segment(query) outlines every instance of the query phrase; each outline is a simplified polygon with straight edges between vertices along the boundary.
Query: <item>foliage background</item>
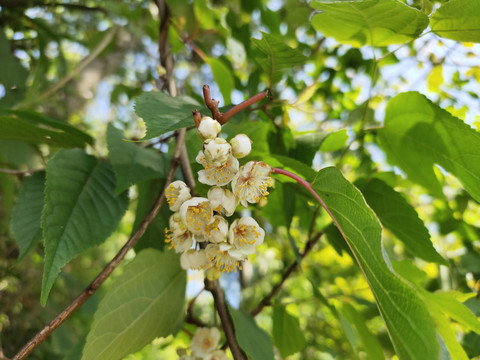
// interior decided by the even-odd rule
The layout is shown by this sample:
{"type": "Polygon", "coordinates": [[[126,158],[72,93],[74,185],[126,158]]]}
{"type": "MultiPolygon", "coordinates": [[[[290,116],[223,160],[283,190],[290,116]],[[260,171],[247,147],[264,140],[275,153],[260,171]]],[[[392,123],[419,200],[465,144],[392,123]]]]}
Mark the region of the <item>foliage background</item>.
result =
{"type": "MultiPolygon", "coordinates": [[[[480,45],[446,39],[428,31],[405,45],[351,47],[318,30],[324,24],[315,20],[313,5],[300,1],[175,1],[167,1],[173,19],[168,35],[175,61],[175,79],[181,95],[187,95],[202,104],[202,84],[209,84],[214,97],[224,105],[235,104],[269,87],[272,98],[234,118],[225,128],[225,133],[246,132],[254,141],[254,158],[270,154],[293,158],[317,169],[330,165],[337,166],[348,180],[356,183],[386,227],[383,231],[384,246],[397,271],[429,291],[448,290],[478,294],[471,297],[456,295],[475,315],[479,316],[479,199],[465,190],[446,164],[424,166],[429,174],[416,177],[400,167],[382,143],[386,104],[393,96],[406,91],[418,91],[467,124],[479,130],[480,45]],[[392,208],[378,200],[378,211],[368,199],[383,185],[395,190],[396,201],[412,205],[430,233],[421,235],[430,239],[449,267],[439,265],[440,259],[397,239],[405,237],[394,230],[406,228],[400,205],[390,215],[391,227],[380,216],[392,208]],[[382,182],[375,187],[361,182],[373,178],[382,182]]],[[[158,61],[159,12],[152,1],[103,1],[53,2],[4,0],[0,2],[0,108],[2,117],[14,116],[36,125],[35,134],[13,127],[3,120],[0,126],[0,168],[24,171],[45,168],[46,161],[62,147],[85,147],[90,154],[115,161],[109,151],[116,136],[137,140],[145,135],[145,126],[133,109],[140,93],[155,90],[164,72],[158,61]],[[62,139],[38,129],[51,129],[44,119],[54,119],[89,134],[90,138],[62,139]],[[119,136],[107,123],[123,131],[119,136]]],[[[278,329],[286,311],[300,323],[288,326],[295,333],[305,334],[293,344],[305,344],[290,359],[368,358],[378,346],[389,359],[393,349],[371,293],[342,239],[330,224],[330,219],[300,192],[292,192],[291,184],[278,182],[266,205],[251,211],[262,220],[269,234],[266,243],[240,273],[222,278],[231,304],[245,310],[252,309],[295,259],[295,247],[302,248],[312,234],[320,231],[326,234],[302,263],[302,269],[286,282],[272,307],[267,307],[256,319],[264,330],[278,329]]],[[[39,243],[17,264],[19,252],[11,225],[13,207],[26,176],[19,171],[16,176],[5,172],[0,173],[0,332],[3,352],[10,356],[81,291],[126,240],[141,219],[148,196],[159,184],[139,184],[129,190],[130,204],[118,227],[102,245],[88,249],[61,269],[45,309],[39,304],[44,252],[39,243]]],[[[65,324],[32,354],[31,359],[74,359],[81,349],[100,299],[111,285],[109,281],[65,324]]],[[[176,346],[188,346],[188,335],[181,333],[156,341],[128,359],[172,358],[176,346]]],[[[480,356],[480,336],[463,323],[451,323],[468,356],[480,356]]],[[[163,228],[170,212],[163,210],[153,229],[143,237],[137,249],[152,246],[163,249],[163,228]]],[[[167,134],[136,145],[161,151],[165,165],[172,151],[167,134]]],[[[195,313],[205,323],[213,323],[210,295],[203,293],[196,302],[195,313]]],[[[407,1],[409,5],[428,14],[445,1],[407,1]]],[[[200,145],[193,130],[187,133],[187,145],[192,162],[200,145]]],[[[188,299],[197,294],[199,285],[198,274],[189,273],[188,299]]],[[[164,177],[166,165],[152,170],[155,175],[142,180],[164,177]]],[[[288,335],[273,331],[275,345],[288,335]]],[[[283,160],[272,156],[264,161],[272,163],[283,160]]],[[[125,180],[123,191],[133,183],[125,180]]],[[[282,355],[292,349],[279,349],[282,355]]],[[[417,154],[422,160],[427,151],[417,154]]],[[[479,165],[470,164],[474,172],[479,165]]]]}

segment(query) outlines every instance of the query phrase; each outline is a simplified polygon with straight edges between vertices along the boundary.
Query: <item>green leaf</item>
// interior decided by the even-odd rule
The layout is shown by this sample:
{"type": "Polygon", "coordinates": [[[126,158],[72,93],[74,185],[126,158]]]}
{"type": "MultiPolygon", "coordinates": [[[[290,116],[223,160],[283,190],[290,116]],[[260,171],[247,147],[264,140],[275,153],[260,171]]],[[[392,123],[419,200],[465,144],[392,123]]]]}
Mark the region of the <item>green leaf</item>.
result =
{"type": "Polygon", "coordinates": [[[282,41],[269,34],[262,32],[262,39],[260,40],[252,38],[253,47],[258,50],[259,54],[256,59],[265,72],[268,74],[271,83],[276,83],[280,81],[285,71],[295,66],[302,65],[307,59],[299,50],[291,48],[282,41]]]}
{"type": "Polygon", "coordinates": [[[480,202],[480,134],[462,121],[434,104],[424,96],[416,92],[408,92],[398,95],[389,101],[386,110],[384,128],[379,131],[382,146],[391,162],[398,165],[408,176],[412,180],[432,191],[434,195],[443,196],[442,188],[435,175],[433,165],[438,164],[454,175],[461,181],[465,188],[476,200],[480,202]]]}
{"type": "Polygon", "coordinates": [[[442,338],[448,350],[450,356],[449,359],[456,360],[468,360],[469,358],[462,347],[458,342],[456,334],[446,316],[441,312],[432,311],[432,315],[436,322],[437,330],[439,334],[442,338]]]}
{"type": "MultiPolygon", "coordinates": [[[[165,246],[165,228],[169,227],[169,218],[172,214],[168,207],[166,204],[160,209],[160,211],[135,246],[135,251],[138,252],[143,249],[150,247],[161,250],[163,250],[165,246]]],[[[138,194],[137,205],[135,213],[135,220],[132,229],[132,233],[136,231],[145,218],[145,217],[150,211],[153,205],[163,188],[164,180],[162,179],[157,179],[139,183],[137,186],[138,194]]]]}
{"type": "Polygon", "coordinates": [[[119,196],[114,196],[115,176],[109,163],[100,161],[78,149],[60,151],[47,162],[46,171],[45,204],[42,217],[43,236],[45,241],[45,265],[42,286],[41,303],[45,304],[50,290],[61,268],[73,258],[86,249],[102,243],[114,230],[126,210],[128,199],[125,193],[119,196]]]}
{"type": "Polygon", "coordinates": [[[44,201],[45,172],[38,172],[24,180],[12,213],[11,224],[12,233],[16,241],[19,248],[19,253],[18,262],[22,260],[27,253],[42,239],[41,218],[44,201]]]}
{"type": "Polygon", "coordinates": [[[219,87],[223,97],[225,105],[231,103],[231,93],[234,88],[234,79],[232,73],[228,67],[221,61],[215,58],[207,57],[206,60],[212,71],[213,75],[215,81],[219,87]]]}
{"type": "Polygon", "coordinates": [[[83,147],[88,143],[94,143],[89,136],[75,129],[67,124],[41,117],[31,116],[25,116],[23,111],[20,117],[4,116],[0,116],[0,140],[14,140],[26,142],[32,144],[38,144],[43,143],[51,145],[70,148],[75,147],[83,147]],[[77,134],[76,132],[83,134],[81,135],[77,134]]]}
{"type": "Polygon", "coordinates": [[[5,87],[5,95],[0,100],[0,107],[9,107],[13,105],[23,98],[26,88],[26,82],[28,75],[28,71],[23,67],[18,59],[11,52],[11,46],[5,35],[3,27],[0,30],[0,58],[2,63],[0,67],[0,83],[5,87]]]}
{"type": "Polygon", "coordinates": [[[320,146],[320,150],[324,152],[338,151],[345,147],[347,141],[349,137],[348,138],[347,130],[345,129],[341,129],[343,130],[336,131],[329,134],[328,135],[322,142],[320,146]]]}
{"type": "Polygon", "coordinates": [[[437,9],[430,19],[430,25],[433,32],[442,37],[464,42],[480,42],[480,2],[477,0],[450,0],[437,9]]]}
{"type": "Polygon", "coordinates": [[[480,322],[474,314],[469,309],[453,296],[447,292],[439,292],[431,293],[423,289],[422,293],[428,301],[432,312],[439,311],[450,317],[469,329],[480,335],[480,322]]]}
{"type": "Polygon", "coordinates": [[[116,176],[117,182],[115,194],[118,194],[129,188],[132,185],[139,182],[160,177],[166,175],[165,161],[163,156],[157,151],[153,149],[148,149],[127,141],[123,140],[123,133],[110,123],[107,130],[107,144],[112,165],[116,176]]]}
{"type": "Polygon", "coordinates": [[[406,5],[400,1],[394,0],[364,0],[362,1],[316,1],[310,4],[314,9],[323,11],[314,15],[311,21],[313,26],[317,31],[321,31],[325,36],[335,38],[338,42],[356,47],[360,47],[364,45],[381,46],[404,43],[417,38],[428,25],[428,16],[422,12],[406,5]]]}
{"type": "Polygon", "coordinates": [[[364,318],[354,307],[347,303],[342,303],[342,304],[339,310],[343,317],[354,327],[359,338],[363,344],[368,359],[385,359],[385,357],[381,346],[378,340],[371,332],[367,326],[364,318]]]}
{"type": "Polygon", "coordinates": [[[171,251],[163,252],[153,249],[146,249],[138,254],[132,261],[124,267],[123,272],[114,282],[108,292],[100,303],[85,345],[82,360],[110,360],[121,359],[128,355],[141,349],[157,337],[164,337],[177,332],[183,323],[186,280],[186,272],[181,269],[178,255],[171,251]]]}
{"type": "Polygon", "coordinates": [[[161,135],[167,132],[193,125],[192,111],[196,109],[201,110],[199,104],[192,98],[185,96],[171,97],[163,93],[157,92],[146,92],[138,97],[135,107],[135,110],[138,116],[142,117],[146,124],[147,130],[144,140],[148,140],[161,135]]]}
{"type": "Polygon", "coordinates": [[[287,312],[284,306],[273,306],[273,318],[272,333],[274,342],[283,358],[300,351],[305,347],[306,343],[305,336],[300,328],[298,318],[295,317],[287,312]]]}
{"type": "Polygon", "coordinates": [[[416,285],[418,287],[425,287],[430,280],[430,277],[425,272],[414,265],[412,261],[408,260],[403,260],[399,261],[392,261],[392,266],[396,273],[409,282],[416,285]]]}
{"type": "Polygon", "coordinates": [[[236,338],[240,347],[248,356],[252,360],[273,360],[274,358],[273,347],[272,340],[267,332],[259,327],[251,315],[229,307],[229,311],[234,324],[236,338]]]}
{"type": "Polygon", "coordinates": [[[448,262],[435,250],[431,242],[428,230],[418,216],[414,208],[404,199],[402,195],[389,186],[385,182],[374,178],[366,181],[358,181],[355,184],[361,191],[370,207],[374,210],[382,224],[394,234],[397,238],[403,242],[408,250],[414,255],[427,261],[436,262],[443,265],[448,266],[448,262]]]}
{"type": "Polygon", "coordinates": [[[313,160],[316,153],[319,149],[322,143],[329,134],[325,132],[314,132],[316,133],[305,134],[295,137],[296,146],[295,149],[295,158],[300,161],[308,165],[311,165],[313,160]]]}
{"type": "Polygon", "coordinates": [[[379,309],[385,322],[399,359],[438,359],[439,351],[439,345],[436,337],[434,324],[425,305],[414,290],[395,275],[387,264],[388,259],[381,243],[381,227],[375,215],[367,205],[360,192],[344,178],[336,168],[325,168],[317,173],[312,183],[313,188],[326,204],[343,236],[349,245],[375,297],[379,309]]]}

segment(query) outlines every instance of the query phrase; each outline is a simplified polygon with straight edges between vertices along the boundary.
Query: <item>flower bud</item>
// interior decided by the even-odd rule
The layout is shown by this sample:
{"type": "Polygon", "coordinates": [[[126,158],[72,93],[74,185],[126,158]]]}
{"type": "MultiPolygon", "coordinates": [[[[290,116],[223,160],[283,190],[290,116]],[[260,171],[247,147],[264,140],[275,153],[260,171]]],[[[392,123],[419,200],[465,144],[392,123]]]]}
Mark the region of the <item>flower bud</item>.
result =
{"type": "Polygon", "coordinates": [[[247,135],[243,134],[237,134],[230,142],[233,156],[237,158],[242,158],[250,154],[251,150],[251,146],[252,142],[247,135]]]}
{"type": "Polygon", "coordinates": [[[221,124],[217,121],[213,119],[210,117],[203,117],[200,122],[198,126],[198,132],[201,138],[204,140],[212,139],[216,138],[221,129],[221,124]]]}
{"type": "Polygon", "coordinates": [[[166,199],[169,205],[171,211],[178,211],[183,203],[191,198],[190,190],[186,184],[182,181],[178,180],[171,183],[165,190],[166,199]]]}
{"type": "Polygon", "coordinates": [[[229,143],[225,139],[217,137],[216,139],[204,141],[203,150],[207,162],[211,164],[216,167],[222,166],[226,163],[231,152],[231,147],[229,143]]]}
{"type": "Polygon", "coordinates": [[[231,216],[234,212],[238,204],[237,200],[234,194],[230,190],[226,189],[217,186],[213,186],[207,193],[207,197],[211,204],[213,209],[219,213],[225,210],[225,216],[231,216]]]}
{"type": "Polygon", "coordinates": [[[209,264],[209,260],[206,254],[205,250],[197,250],[191,249],[184,252],[180,257],[180,263],[182,268],[186,270],[190,269],[199,270],[204,268],[209,264]]]}

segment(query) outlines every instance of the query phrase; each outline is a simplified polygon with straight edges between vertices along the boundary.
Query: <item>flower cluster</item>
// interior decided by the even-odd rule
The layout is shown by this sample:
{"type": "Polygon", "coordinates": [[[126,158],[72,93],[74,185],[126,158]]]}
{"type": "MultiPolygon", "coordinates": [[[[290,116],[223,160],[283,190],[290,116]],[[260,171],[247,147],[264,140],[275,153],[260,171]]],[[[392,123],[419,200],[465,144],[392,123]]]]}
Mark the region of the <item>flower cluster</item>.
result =
{"type": "Polygon", "coordinates": [[[176,349],[179,356],[178,360],[229,360],[226,354],[223,350],[218,349],[220,337],[220,331],[216,328],[198,328],[195,333],[191,341],[190,347],[191,351],[191,355],[188,355],[187,349],[176,349]]]}
{"type": "Polygon", "coordinates": [[[251,140],[245,134],[238,134],[229,142],[218,136],[222,126],[210,117],[203,117],[198,126],[198,132],[203,141],[203,146],[195,160],[205,168],[198,172],[198,181],[211,186],[206,197],[192,197],[186,184],[181,181],[173,181],[165,190],[166,199],[171,210],[175,212],[169,219],[169,227],[166,231],[166,241],[176,252],[181,253],[181,266],[185,269],[206,269],[208,277],[214,279],[222,272],[236,271],[247,257],[255,252],[256,247],[263,243],[265,232],[251,216],[244,216],[236,219],[229,224],[226,218],[233,215],[239,203],[248,208],[248,204],[257,203],[268,194],[268,187],[273,186],[273,179],[269,176],[273,168],[262,162],[251,161],[240,167],[238,160],[248,155],[251,151],[251,140]],[[227,189],[230,183],[231,189],[227,189]]]}

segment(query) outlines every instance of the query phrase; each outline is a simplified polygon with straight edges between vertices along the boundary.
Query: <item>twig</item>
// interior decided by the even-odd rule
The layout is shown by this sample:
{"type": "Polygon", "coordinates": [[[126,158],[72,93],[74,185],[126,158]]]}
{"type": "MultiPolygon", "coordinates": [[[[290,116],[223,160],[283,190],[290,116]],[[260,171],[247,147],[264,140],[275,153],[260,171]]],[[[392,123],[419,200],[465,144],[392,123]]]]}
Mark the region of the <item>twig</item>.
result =
{"type": "Polygon", "coordinates": [[[221,124],[225,124],[229,119],[239,112],[254,104],[268,96],[268,89],[260,93],[255,95],[248,99],[236,105],[228,110],[227,112],[223,113],[218,109],[219,102],[211,98],[210,89],[208,85],[203,85],[203,92],[205,103],[208,108],[212,114],[212,118],[216,120],[221,124]]]}
{"type": "Polygon", "coordinates": [[[26,175],[31,174],[42,171],[46,170],[44,169],[23,170],[9,169],[4,168],[0,168],[0,173],[2,173],[14,175],[26,175]]]}
{"type": "Polygon", "coordinates": [[[195,297],[191,299],[187,308],[187,315],[185,319],[185,322],[201,327],[205,327],[206,325],[197,318],[195,316],[193,310],[194,304],[197,299],[199,296],[205,289],[203,288],[195,297]]]}
{"type": "Polygon", "coordinates": [[[114,25],[107,33],[100,42],[87,57],[86,57],[69,73],[56,84],[50,88],[45,91],[36,98],[19,104],[23,106],[42,101],[49,97],[56,92],[79,73],[97,57],[110,43],[114,37],[119,28],[117,25],[114,25]]]}
{"type": "Polygon", "coordinates": [[[227,342],[233,356],[234,360],[245,360],[246,358],[239,346],[236,339],[232,320],[229,313],[225,300],[224,294],[219,284],[218,280],[212,281],[205,279],[205,288],[211,292],[214,299],[214,303],[220,318],[227,342]]]}
{"type": "MultiPolygon", "coordinates": [[[[59,326],[89,298],[93,295],[96,291],[118,266],[130,249],[132,249],[145,232],[148,227],[157,215],[163,205],[165,196],[163,188],[161,192],[152,208],[138,228],[132,235],[127,242],[107,265],[73,302],[69,305],[46,326],[39,332],[14,356],[12,360],[20,360],[24,359],[37,347],[59,326]]],[[[165,180],[164,188],[173,180],[175,171],[179,164],[181,148],[185,135],[185,129],[177,130],[177,143],[173,157],[171,161],[170,168],[165,180]]]]}
{"type": "MultiPolygon", "coordinates": [[[[298,266],[298,261],[294,261],[283,274],[280,282],[275,285],[271,290],[260,302],[254,310],[252,310],[251,315],[254,316],[258,315],[263,309],[265,306],[269,306],[273,297],[277,294],[285,282],[290,276],[298,266]]],[[[305,246],[304,250],[300,255],[302,259],[311,251],[313,247],[318,241],[323,234],[319,233],[313,237],[308,240],[305,246]]]]}

